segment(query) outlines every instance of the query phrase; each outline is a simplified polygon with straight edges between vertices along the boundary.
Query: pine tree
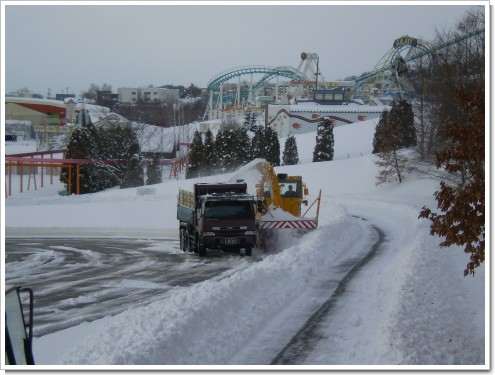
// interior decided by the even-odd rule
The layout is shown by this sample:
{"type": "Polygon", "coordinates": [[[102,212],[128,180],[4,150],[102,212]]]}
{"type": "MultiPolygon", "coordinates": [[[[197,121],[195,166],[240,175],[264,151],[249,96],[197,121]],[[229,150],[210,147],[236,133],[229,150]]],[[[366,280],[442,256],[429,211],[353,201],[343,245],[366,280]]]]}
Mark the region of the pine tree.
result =
{"type": "Polygon", "coordinates": [[[375,131],[373,142],[373,153],[388,152],[401,149],[414,147],[417,143],[413,109],[411,104],[404,100],[400,100],[398,103],[394,102],[390,111],[384,111],[381,115],[375,131]]]}
{"type": "Polygon", "coordinates": [[[132,142],[129,146],[124,163],[123,167],[121,170],[121,176],[120,188],[129,188],[136,187],[144,185],[144,172],[143,168],[141,164],[140,147],[138,142],[132,142]]]}
{"type": "Polygon", "coordinates": [[[250,138],[247,132],[247,127],[238,127],[234,132],[234,136],[233,145],[236,163],[235,168],[237,168],[247,163],[252,160],[250,145],[250,138]]]}
{"type": "Polygon", "coordinates": [[[313,162],[328,161],[333,160],[334,152],[334,136],[333,131],[334,125],[334,121],[328,117],[324,117],[319,121],[317,129],[316,141],[315,148],[313,154],[313,162]]]}
{"type": "Polygon", "coordinates": [[[375,129],[375,131],[373,141],[373,149],[372,153],[375,154],[379,152],[384,149],[383,140],[387,133],[388,129],[387,130],[388,124],[388,119],[389,111],[385,110],[381,113],[379,121],[375,129]]]}
{"type": "Polygon", "coordinates": [[[160,160],[161,162],[160,155],[155,153],[151,158],[150,162],[147,169],[147,176],[146,185],[150,185],[157,184],[162,182],[162,174],[160,160]]]}
{"type": "Polygon", "coordinates": [[[204,159],[203,174],[204,176],[208,176],[216,173],[214,165],[214,139],[213,134],[209,128],[205,134],[203,149],[203,161],[204,159]]]}
{"type": "Polygon", "coordinates": [[[286,139],[285,145],[284,148],[283,157],[282,159],[283,165],[295,165],[299,163],[298,153],[296,140],[294,136],[293,135],[289,135],[286,139]]]}
{"type": "Polygon", "coordinates": [[[274,166],[280,166],[280,143],[276,132],[270,127],[266,127],[264,131],[263,140],[263,144],[262,155],[265,160],[274,166]]]}
{"type": "Polygon", "coordinates": [[[244,120],[244,126],[248,127],[248,129],[251,125],[251,123],[252,113],[248,111],[249,112],[246,112],[244,120]]]}
{"type": "Polygon", "coordinates": [[[218,173],[224,173],[229,171],[230,166],[227,162],[229,158],[230,154],[229,149],[230,151],[229,142],[229,130],[219,130],[215,138],[214,147],[214,156],[213,160],[215,169],[218,173]]]}
{"type": "MultiPolygon", "coordinates": [[[[97,145],[97,132],[93,125],[76,128],[72,133],[67,145],[66,159],[87,159],[92,160],[99,159],[99,153],[97,145]]],[[[93,164],[81,164],[79,176],[80,184],[80,193],[84,194],[96,192],[102,189],[102,184],[97,165],[93,164]]],[[[76,166],[71,167],[71,189],[70,194],[77,194],[77,189],[76,181],[77,179],[77,173],[76,166]]],[[[60,181],[65,185],[68,190],[69,186],[69,169],[63,169],[60,176],[60,181]]],[[[104,187],[111,187],[103,185],[104,187]]]]}
{"type": "Polygon", "coordinates": [[[186,179],[200,177],[202,170],[204,153],[202,136],[200,132],[196,131],[194,134],[189,155],[187,168],[186,171],[186,179]]]}
{"type": "Polygon", "coordinates": [[[130,124],[121,125],[113,124],[108,125],[98,128],[99,145],[100,149],[99,152],[101,159],[106,159],[115,160],[119,162],[108,164],[104,163],[99,165],[101,172],[110,180],[117,180],[121,188],[135,187],[144,185],[144,171],[141,164],[142,156],[139,141],[136,133],[130,124]]]}
{"type": "Polygon", "coordinates": [[[404,100],[400,100],[396,107],[393,106],[391,115],[392,117],[397,116],[397,124],[399,127],[401,135],[400,140],[401,138],[400,148],[410,148],[416,146],[417,143],[416,132],[414,121],[414,114],[412,106],[410,103],[404,100]],[[398,113],[393,113],[395,109],[398,113]]]}
{"type": "Polygon", "coordinates": [[[393,181],[396,177],[399,183],[401,183],[405,174],[412,170],[409,164],[409,161],[404,150],[416,146],[416,132],[414,124],[414,116],[411,104],[401,99],[398,103],[393,103],[390,112],[383,112],[376,128],[373,143],[373,153],[378,154],[375,163],[379,168],[379,172],[377,176],[377,184],[380,184],[393,181]]]}
{"type": "Polygon", "coordinates": [[[256,127],[253,138],[251,140],[251,157],[254,159],[260,158],[264,158],[264,152],[263,154],[264,146],[264,131],[262,127],[256,127]]]}

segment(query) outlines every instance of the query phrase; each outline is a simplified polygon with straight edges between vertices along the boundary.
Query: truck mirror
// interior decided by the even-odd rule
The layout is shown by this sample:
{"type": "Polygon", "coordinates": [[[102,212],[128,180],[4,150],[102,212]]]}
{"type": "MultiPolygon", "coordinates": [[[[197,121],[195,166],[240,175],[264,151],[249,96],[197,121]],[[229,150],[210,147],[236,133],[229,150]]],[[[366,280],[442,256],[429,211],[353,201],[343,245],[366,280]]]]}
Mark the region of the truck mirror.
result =
{"type": "Polygon", "coordinates": [[[33,293],[31,289],[12,286],[6,286],[5,293],[5,351],[7,364],[12,365],[34,365],[32,349],[32,332],[33,310],[33,293]],[[29,292],[29,320],[27,324],[20,298],[20,293],[29,292]]]}
{"type": "Polygon", "coordinates": [[[305,187],[304,190],[304,194],[305,196],[309,194],[308,188],[305,187]]]}

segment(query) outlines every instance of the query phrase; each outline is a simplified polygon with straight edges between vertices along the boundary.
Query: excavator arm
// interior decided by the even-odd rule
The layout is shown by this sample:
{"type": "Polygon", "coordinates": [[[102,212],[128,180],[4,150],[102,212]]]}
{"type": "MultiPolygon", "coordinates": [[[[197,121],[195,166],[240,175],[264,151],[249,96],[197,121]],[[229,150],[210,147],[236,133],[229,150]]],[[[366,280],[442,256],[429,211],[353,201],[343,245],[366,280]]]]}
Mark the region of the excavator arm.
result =
{"type": "Polygon", "coordinates": [[[264,161],[259,161],[256,165],[256,167],[261,174],[262,178],[262,182],[266,181],[270,188],[270,193],[271,203],[276,207],[282,207],[282,201],[280,189],[277,176],[272,166],[268,162],[264,161]]]}

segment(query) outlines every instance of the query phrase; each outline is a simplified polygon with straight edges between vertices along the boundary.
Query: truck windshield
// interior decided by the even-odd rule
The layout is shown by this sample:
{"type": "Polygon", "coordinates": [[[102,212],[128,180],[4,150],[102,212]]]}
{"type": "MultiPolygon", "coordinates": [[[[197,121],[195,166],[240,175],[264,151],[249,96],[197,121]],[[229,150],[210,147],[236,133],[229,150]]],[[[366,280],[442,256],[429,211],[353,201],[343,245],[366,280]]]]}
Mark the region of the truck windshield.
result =
{"type": "Polygon", "coordinates": [[[204,219],[254,219],[255,215],[252,203],[251,201],[238,201],[206,201],[205,204],[204,219]]]}

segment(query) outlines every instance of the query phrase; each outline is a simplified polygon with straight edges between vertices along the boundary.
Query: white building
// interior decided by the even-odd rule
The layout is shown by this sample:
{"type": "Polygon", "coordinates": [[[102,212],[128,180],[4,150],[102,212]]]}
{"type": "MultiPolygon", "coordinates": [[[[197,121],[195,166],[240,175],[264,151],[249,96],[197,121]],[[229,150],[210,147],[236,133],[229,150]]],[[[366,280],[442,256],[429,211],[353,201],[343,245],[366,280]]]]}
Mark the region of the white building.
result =
{"type": "Polygon", "coordinates": [[[125,88],[118,88],[119,103],[136,103],[141,101],[145,103],[154,103],[175,102],[179,99],[179,89],[153,88],[125,88]]]}
{"type": "Polygon", "coordinates": [[[269,104],[267,110],[266,126],[270,127],[277,132],[278,137],[286,137],[293,134],[301,134],[316,131],[320,118],[329,117],[334,121],[334,125],[338,126],[367,120],[379,117],[384,110],[390,110],[389,106],[380,106],[360,105],[355,103],[351,103],[342,105],[322,105],[313,102],[288,105],[277,105],[269,104]]]}

